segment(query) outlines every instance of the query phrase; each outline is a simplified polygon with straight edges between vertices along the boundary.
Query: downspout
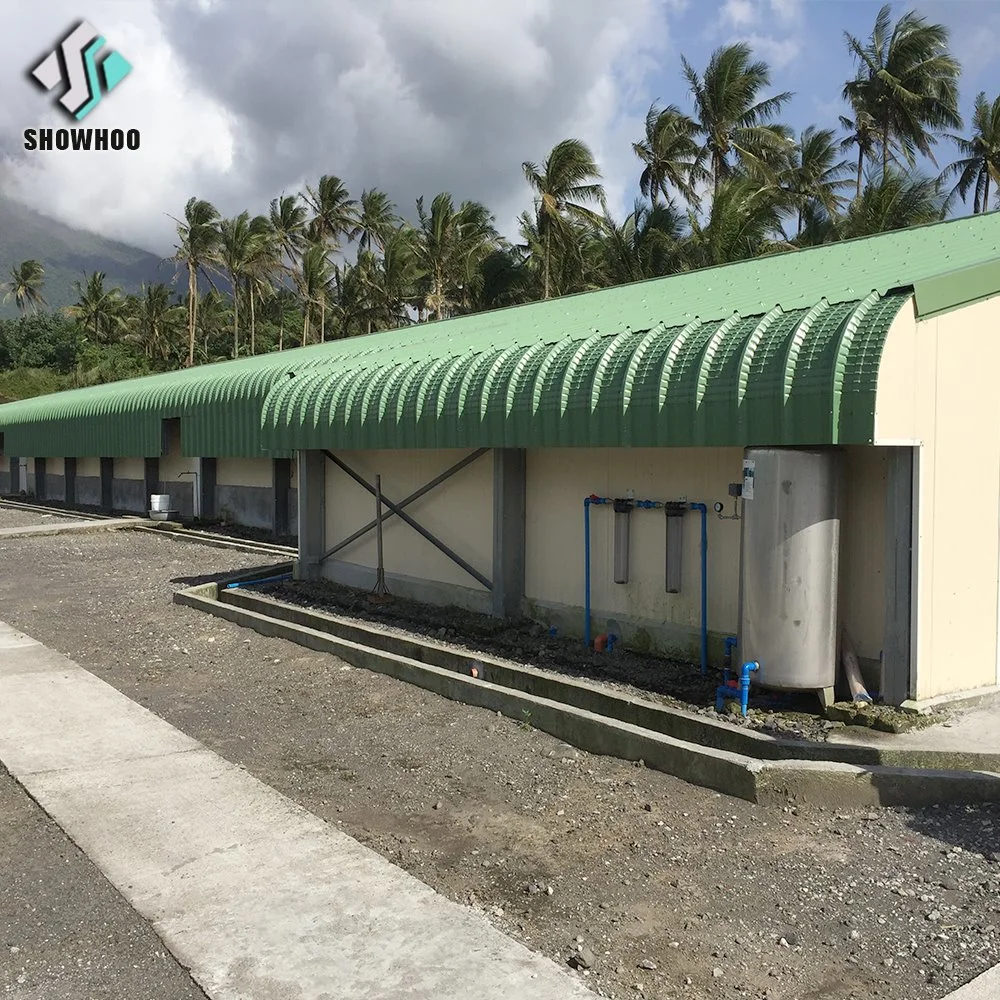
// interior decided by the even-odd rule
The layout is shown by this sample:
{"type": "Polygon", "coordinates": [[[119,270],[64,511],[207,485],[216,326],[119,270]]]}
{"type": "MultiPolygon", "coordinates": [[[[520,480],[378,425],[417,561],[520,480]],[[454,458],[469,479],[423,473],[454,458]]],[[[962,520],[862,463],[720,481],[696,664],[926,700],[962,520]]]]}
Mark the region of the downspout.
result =
{"type": "Polygon", "coordinates": [[[707,643],[708,639],[707,624],[707,606],[708,602],[707,589],[707,553],[708,547],[707,524],[707,505],[703,503],[690,503],[690,509],[701,513],[701,544],[700,548],[701,568],[701,614],[700,637],[700,659],[701,671],[703,675],[707,674],[707,643]]]}

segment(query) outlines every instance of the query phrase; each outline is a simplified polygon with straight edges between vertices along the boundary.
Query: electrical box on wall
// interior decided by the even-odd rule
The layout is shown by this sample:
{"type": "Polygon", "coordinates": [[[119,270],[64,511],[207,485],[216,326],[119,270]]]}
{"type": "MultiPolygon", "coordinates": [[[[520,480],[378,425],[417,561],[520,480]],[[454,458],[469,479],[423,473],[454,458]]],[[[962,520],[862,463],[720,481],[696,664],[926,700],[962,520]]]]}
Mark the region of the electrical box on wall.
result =
{"type": "Polygon", "coordinates": [[[747,500],[753,500],[754,494],[755,460],[751,459],[743,459],[743,480],[741,492],[742,499],[747,500]]]}

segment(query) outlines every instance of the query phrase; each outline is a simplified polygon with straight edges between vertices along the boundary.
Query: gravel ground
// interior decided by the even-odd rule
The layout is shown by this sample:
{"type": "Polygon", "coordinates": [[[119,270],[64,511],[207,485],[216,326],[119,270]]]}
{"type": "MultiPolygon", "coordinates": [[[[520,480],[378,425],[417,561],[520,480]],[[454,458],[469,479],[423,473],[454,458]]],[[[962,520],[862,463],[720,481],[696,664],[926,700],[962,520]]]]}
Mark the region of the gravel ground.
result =
{"type": "Polygon", "coordinates": [[[205,995],[163,945],[157,936],[92,864],[6,772],[0,767],[0,932],[0,979],[5,997],[20,1000],[205,1000],[205,995]]]}
{"type": "Polygon", "coordinates": [[[848,813],[764,809],[614,759],[591,756],[520,723],[461,705],[280,640],[269,639],[169,602],[172,589],[260,563],[260,556],[242,555],[138,533],[0,541],[6,571],[0,579],[0,617],[80,662],[155,712],[452,898],[481,908],[499,928],[562,963],[576,951],[590,989],[606,997],[810,1000],[939,998],[1000,960],[1000,813],[1000,806],[848,813]]]}

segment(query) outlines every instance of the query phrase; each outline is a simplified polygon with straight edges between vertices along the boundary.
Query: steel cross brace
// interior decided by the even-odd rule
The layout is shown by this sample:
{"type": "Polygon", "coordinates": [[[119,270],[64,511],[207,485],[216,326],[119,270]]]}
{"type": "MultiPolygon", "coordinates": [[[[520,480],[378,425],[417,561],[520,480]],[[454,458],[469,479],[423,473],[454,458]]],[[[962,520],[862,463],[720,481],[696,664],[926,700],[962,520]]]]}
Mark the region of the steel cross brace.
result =
{"type": "MultiPolygon", "coordinates": [[[[382,503],[391,511],[381,520],[385,521],[394,513],[489,591],[493,589],[492,581],[473,567],[465,560],[405,512],[403,508],[418,499],[485,453],[490,449],[481,448],[467,456],[398,504],[391,501],[382,494],[382,503]]],[[[376,493],[375,487],[326,448],[322,453],[340,469],[374,497],[376,493]]],[[[324,560],[376,527],[375,519],[323,554],[324,560]]]]}

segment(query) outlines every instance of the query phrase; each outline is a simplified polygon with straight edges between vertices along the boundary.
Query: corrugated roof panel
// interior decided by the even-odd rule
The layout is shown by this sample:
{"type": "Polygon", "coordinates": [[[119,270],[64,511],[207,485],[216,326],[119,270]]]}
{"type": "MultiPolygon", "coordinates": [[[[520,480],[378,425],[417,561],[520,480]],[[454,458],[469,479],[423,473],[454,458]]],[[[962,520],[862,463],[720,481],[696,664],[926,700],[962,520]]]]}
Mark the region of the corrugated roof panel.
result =
{"type": "Polygon", "coordinates": [[[538,344],[488,349],[475,358],[446,356],[410,365],[404,378],[398,377],[398,366],[373,368],[367,362],[353,373],[319,366],[272,390],[266,409],[265,437],[280,448],[476,447],[659,446],[832,443],[871,440],[880,351],[891,322],[911,296],[900,294],[832,305],[823,300],[793,312],[728,318],[711,323],[691,322],[680,327],[613,334],[594,333],[541,348],[538,344]],[[397,399],[376,401],[375,385],[391,388],[397,399]],[[309,414],[325,415],[318,426],[309,414]],[[844,399],[859,399],[846,411],[844,399]]]}
{"type": "MultiPolygon", "coordinates": [[[[664,405],[684,409],[670,383],[679,374],[686,394],[694,377],[699,432],[714,440],[732,437],[728,375],[724,379],[716,358],[733,361],[733,333],[719,334],[719,325],[733,317],[771,317],[738,348],[744,355],[735,390],[742,421],[765,441],[782,434],[769,393],[793,396],[800,349],[784,341],[786,316],[801,318],[824,297],[830,308],[878,295],[846,357],[841,407],[852,436],[867,434],[869,400],[851,402],[855,376],[867,385],[873,376],[868,360],[880,351],[879,335],[869,329],[896,300],[891,291],[915,287],[917,308],[950,309],[965,296],[1000,294],[1000,213],[987,213],[934,225],[767,257],[445,321],[85,389],[0,406],[0,424],[9,454],[66,456],[158,454],[162,418],[182,417],[182,445],[185,455],[258,455],[265,447],[275,454],[278,436],[293,444],[292,424],[280,433],[260,413],[268,393],[288,375],[348,383],[336,401],[319,392],[328,410],[320,414],[302,399],[303,414],[327,427],[344,425],[329,416],[342,407],[354,420],[352,384],[362,371],[444,360],[441,383],[422,388],[418,435],[389,408],[380,411],[378,442],[388,442],[388,428],[397,425],[398,442],[428,440],[423,427],[433,426],[433,440],[453,447],[475,435],[527,433],[544,410],[560,433],[576,441],[582,424],[564,425],[561,409],[576,413],[577,381],[560,366],[596,333],[605,352],[617,342],[613,359],[624,403],[624,428],[612,405],[604,406],[603,375],[590,385],[591,429],[626,437],[642,433],[637,414],[653,413],[649,364],[660,374],[671,347],[675,352],[666,372],[664,405]],[[523,397],[528,372],[534,372],[532,414],[509,400],[523,397]],[[687,346],[696,329],[714,331],[712,339],[687,346]],[[638,339],[629,364],[619,367],[633,337],[638,339]],[[482,382],[499,356],[505,359],[488,383],[482,382]],[[515,358],[516,384],[509,383],[507,361],[515,358]],[[488,391],[487,428],[480,407],[488,391]],[[493,412],[494,400],[502,400],[502,418],[493,412]],[[438,418],[428,426],[430,400],[438,418]],[[727,389],[713,398],[719,380],[727,389]],[[560,389],[570,387],[565,403],[560,389]]],[[[409,387],[389,378],[400,400],[409,399],[409,387]]],[[[355,440],[369,440],[369,432],[356,431],[355,440]]]]}

